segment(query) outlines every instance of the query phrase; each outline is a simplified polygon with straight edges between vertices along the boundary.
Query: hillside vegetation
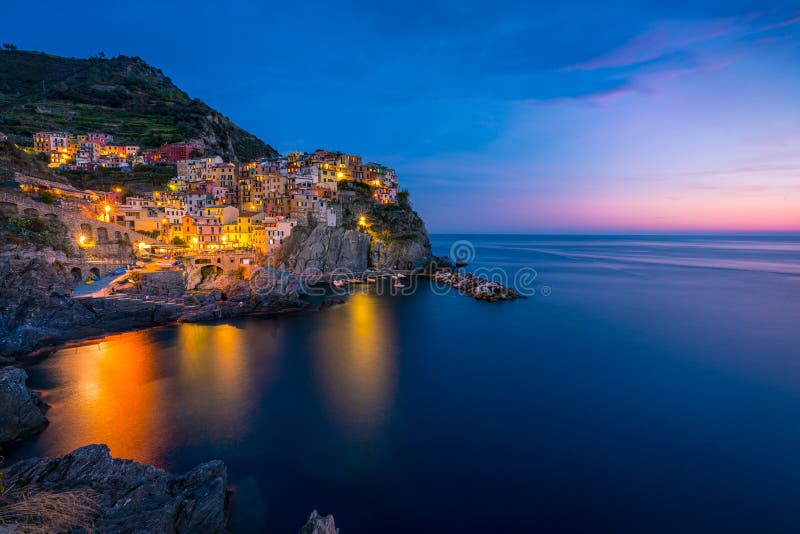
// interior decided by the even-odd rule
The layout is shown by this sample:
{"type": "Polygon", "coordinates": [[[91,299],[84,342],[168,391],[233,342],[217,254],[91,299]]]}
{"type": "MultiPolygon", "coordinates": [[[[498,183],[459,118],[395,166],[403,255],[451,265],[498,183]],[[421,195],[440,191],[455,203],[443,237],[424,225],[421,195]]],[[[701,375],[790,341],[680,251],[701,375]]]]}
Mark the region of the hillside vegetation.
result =
{"type": "Polygon", "coordinates": [[[278,155],[274,149],[255,136],[242,129],[198,99],[192,99],[159,70],[137,57],[120,56],[112,58],[95,57],[86,59],[65,58],[38,52],[0,49],[0,132],[29,138],[35,131],[65,129],[73,132],[102,131],[114,135],[116,143],[155,147],[164,143],[186,140],[203,140],[210,151],[229,160],[239,161],[278,155]]]}

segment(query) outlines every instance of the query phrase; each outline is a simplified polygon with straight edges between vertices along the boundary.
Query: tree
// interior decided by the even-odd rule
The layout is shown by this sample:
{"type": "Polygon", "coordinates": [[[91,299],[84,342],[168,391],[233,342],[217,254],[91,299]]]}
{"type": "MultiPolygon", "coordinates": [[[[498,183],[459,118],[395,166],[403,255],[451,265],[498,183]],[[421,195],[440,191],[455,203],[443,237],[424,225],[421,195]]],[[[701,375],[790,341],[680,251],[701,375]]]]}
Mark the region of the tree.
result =
{"type": "Polygon", "coordinates": [[[2,46],[3,49],[11,51],[18,50],[17,46],[11,43],[3,43],[2,46]]]}
{"type": "Polygon", "coordinates": [[[174,236],[171,241],[173,245],[185,245],[185,241],[180,237],[178,236],[174,236]]]}

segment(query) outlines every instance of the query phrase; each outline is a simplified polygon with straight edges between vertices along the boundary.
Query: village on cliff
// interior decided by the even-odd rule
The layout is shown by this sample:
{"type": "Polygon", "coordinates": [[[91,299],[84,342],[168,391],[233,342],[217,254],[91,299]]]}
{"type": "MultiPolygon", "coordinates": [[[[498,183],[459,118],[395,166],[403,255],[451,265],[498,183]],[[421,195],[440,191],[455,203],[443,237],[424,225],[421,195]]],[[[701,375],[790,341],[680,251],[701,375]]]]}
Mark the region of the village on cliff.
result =
{"type": "MultiPolygon", "coordinates": [[[[218,156],[207,154],[205,146],[198,142],[183,142],[168,144],[154,150],[144,151],[137,146],[114,145],[112,136],[102,133],[71,134],[64,132],[38,132],[33,135],[33,152],[49,157],[49,167],[61,170],[92,170],[100,167],[125,170],[144,164],[172,163],[176,165],[176,172],[163,189],[134,194],[117,185],[105,191],[77,189],[46,181],[29,178],[20,185],[26,190],[46,190],[60,198],[83,201],[82,211],[99,220],[124,227],[150,239],[139,242],[139,247],[150,249],[156,244],[159,252],[169,252],[174,249],[211,254],[233,251],[251,251],[274,256],[295,226],[322,224],[335,227],[342,224],[342,209],[356,197],[355,187],[367,189],[377,204],[393,204],[397,202],[398,180],[394,170],[378,163],[364,163],[361,156],[318,150],[312,153],[292,152],[285,156],[242,163],[227,162],[218,156]]],[[[91,248],[98,236],[82,235],[79,240],[82,247],[91,248]]]]}

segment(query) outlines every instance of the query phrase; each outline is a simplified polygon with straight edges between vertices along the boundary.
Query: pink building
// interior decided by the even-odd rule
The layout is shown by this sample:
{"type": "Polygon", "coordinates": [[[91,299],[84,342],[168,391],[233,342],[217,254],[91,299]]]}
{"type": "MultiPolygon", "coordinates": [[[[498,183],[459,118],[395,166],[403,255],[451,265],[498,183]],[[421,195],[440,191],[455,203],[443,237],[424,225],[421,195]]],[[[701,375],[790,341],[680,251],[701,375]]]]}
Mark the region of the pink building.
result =
{"type": "Polygon", "coordinates": [[[145,160],[151,162],[169,162],[173,163],[203,157],[205,153],[205,148],[203,143],[195,142],[183,142],[179,143],[173,143],[164,145],[157,149],[146,153],[145,160]]]}

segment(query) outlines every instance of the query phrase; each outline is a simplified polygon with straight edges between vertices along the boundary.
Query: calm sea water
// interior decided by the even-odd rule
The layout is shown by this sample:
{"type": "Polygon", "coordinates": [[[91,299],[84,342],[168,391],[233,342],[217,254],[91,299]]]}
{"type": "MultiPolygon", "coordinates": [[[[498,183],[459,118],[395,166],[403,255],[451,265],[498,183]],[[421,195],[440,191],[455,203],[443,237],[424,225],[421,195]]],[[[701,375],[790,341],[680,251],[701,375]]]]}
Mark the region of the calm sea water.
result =
{"type": "Polygon", "coordinates": [[[62,350],[29,367],[31,384],[45,393],[51,424],[38,438],[14,450],[10,460],[30,455],[59,455],[90,442],[108,443],[113,454],[182,471],[210,458],[222,458],[237,489],[233,521],[235,531],[295,532],[313,509],[335,514],[337,524],[347,533],[587,531],[639,532],[798,531],[800,520],[800,237],[634,237],[434,236],[435,252],[446,255],[452,241],[469,239],[477,255],[470,267],[536,268],[535,297],[492,305],[455,294],[438,295],[424,286],[408,297],[359,293],[337,309],[277,319],[246,319],[210,325],[185,325],[120,335],[62,350]]]}

